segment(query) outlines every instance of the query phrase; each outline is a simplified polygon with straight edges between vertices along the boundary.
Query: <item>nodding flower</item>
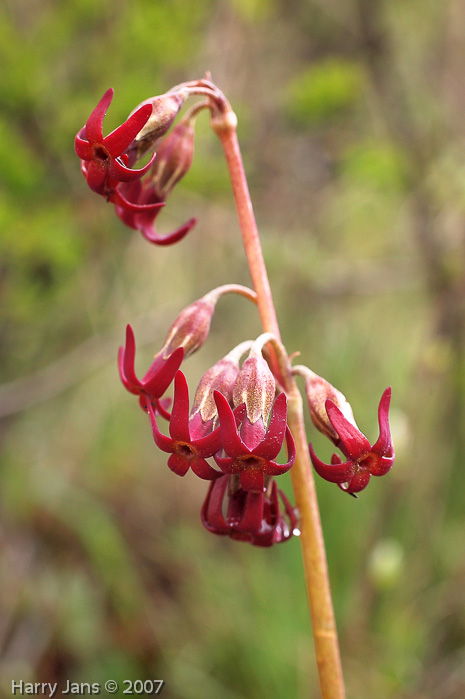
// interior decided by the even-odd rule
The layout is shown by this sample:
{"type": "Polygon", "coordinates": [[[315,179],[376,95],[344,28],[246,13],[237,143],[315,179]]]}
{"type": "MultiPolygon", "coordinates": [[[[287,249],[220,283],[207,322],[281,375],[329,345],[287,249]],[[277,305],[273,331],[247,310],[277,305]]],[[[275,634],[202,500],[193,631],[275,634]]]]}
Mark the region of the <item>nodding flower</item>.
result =
{"type": "Polygon", "coordinates": [[[297,524],[296,510],[291,505],[284,493],[278,489],[274,479],[270,479],[265,490],[260,492],[245,490],[241,487],[237,476],[223,475],[210,484],[206,499],[201,510],[201,519],[205,528],[212,533],[229,537],[236,540],[245,541],[257,546],[268,546],[288,540],[295,531],[297,524]],[[280,507],[280,499],[284,507],[284,513],[280,507]],[[226,499],[226,507],[223,506],[226,499]]]}
{"type": "Polygon", "coordinates": [[[189,420],[189,394],[187,381],[182,371],[178,371],[175,378],[173,406],[169,424],[169,436],[162,434],[157,424],[155,413],[150,403],[146,404],[152,427],[153,438],[159,449],[170,454],[168,461],[168,466],[176,475],[184,476],[190,468],[198,477],[208,480],[217,478],[222,475],[205,460],[210,457],[221,448],[221,434],[218,428],[212,432],[206,434],[203,426],[189,420]]]}
{"type": "Polygon", "coordinates": [[[316,471],[321,477],[330,482],[337,483],[341,489],[353,495],[362,490],[367,486],[371,476],[381,476],[386,474],[392,467],[395,457],[393,444],[390,432],[388,415],[391,397],[391,389],[387,388],[380,401],[378,412],[379,436],[373,447],[363,433],[342,412],[331,399],[326,400],[325,405],[327,416],[335,435],[333,439],[346,458],[344,462],[337,454],[333,454],[330,464],[326,464],[317,457],[311,444],[309,445],[311,460],[316,471]]]}
{"type": "Polygon", "coordinates": [[[149,104],[143,105],[129,117],[126,121],[105,137],[103,135],[103,121],[107,110],[112,100],[114,92],[111,87],[105,93],[89,117],[86,124],[78,133],[75,138],[75,150],[82,163],[82,170],[89,187],[95,192],[107,197],[112,201],[117,200],[116,189],[119,182],[130,182],[141,178],[151,168],[155,155],[144,167],[135,170],[128,167],[128,157],[124,154],[151,115],[153,107],[149,104]]]}
{"type": "Polygon", "coordinates": [[[265,485],[265,475],[272,476],[280,475],[288,471],[294,463],[296,454],[294,442],[286,421],[287,413],[287,399],[283,393],[277,397],[271,412],[271,418],[267,431],[257,430],[256,426],[248,423],[249,418],[245,415],[238,429],[235,414],[221,393],[215,392],[215,399],[218,411],[222,440],[222,446],[225,456],[218,453],[214,456],[216,463],[223,473],[234,474],[239,474],[240,483],[242,488],[247,491],[263,492],[265,485]],[[287,455],[287,463],[279,464],[275,460],[281,450],[284,440],[286,441],[287,455]],[[262,438],[256,438],[260,432],[262,438]]]}

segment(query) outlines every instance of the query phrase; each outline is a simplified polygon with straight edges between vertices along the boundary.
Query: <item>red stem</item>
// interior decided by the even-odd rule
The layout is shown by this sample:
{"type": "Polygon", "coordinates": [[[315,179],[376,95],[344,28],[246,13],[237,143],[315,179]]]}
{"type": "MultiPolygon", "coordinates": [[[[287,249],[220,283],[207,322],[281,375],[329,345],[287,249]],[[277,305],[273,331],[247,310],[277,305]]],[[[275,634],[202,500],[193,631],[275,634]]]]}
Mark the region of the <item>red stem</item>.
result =
{"type": "MultiPolygon", "coordinates": [[[[275,347],[270,351],[273,370],[285,389],[288,399],[288,423],[296,444],[297,458],[291,470],[292,484],[300,517],[301,541],[307,590],[312,620],[314,642],[322,699],[344,699],[345,693],[341,662],[327,567],[326,555],[313,475],[311,468],[304,422],[301,395],[289,370],[284,377],[277,359],[275,347]]],[[[257,294],[257,303],[264,331],[273,333],[280,340],[279,328],[242,160],[236,133],[237,118],[225,100],[211,106],[213,128],[220,138],[226,157],[239,219],[244,245],[254,288],[257,294]]]]}

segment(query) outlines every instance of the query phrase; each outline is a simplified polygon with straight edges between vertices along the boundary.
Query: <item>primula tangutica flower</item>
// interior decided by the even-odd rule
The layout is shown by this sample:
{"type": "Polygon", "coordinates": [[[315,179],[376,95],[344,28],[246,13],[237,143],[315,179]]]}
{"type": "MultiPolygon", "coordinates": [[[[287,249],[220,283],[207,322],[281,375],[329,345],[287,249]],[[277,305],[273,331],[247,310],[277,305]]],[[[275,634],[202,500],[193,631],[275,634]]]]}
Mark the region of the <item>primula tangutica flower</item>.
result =
{"type": "Polygon", "coordinates": [[[326,400],[325,407],[330,422],[337,436],[333,440],[347,459],[344,463],[337,454],[333,454],[330,464],[326,464],[317,457],[311,444],[309,445],[311,460],[316,471],[321,477],[330,482],[337,483],[340,488],[346,492],[354,494],[364,489],[367,485],[371,476],[381,476],[386,474],[393,465],[395,456],[390,432],[388,415],[391,396],[391,389],[387,388],[381,399],[378,410],[379,436],[378,440],[371,446],[369,441],[357,427],[345,417],[339,408],[330,400],[326,400]]]}
{"type": "Polygon", "coordinates": [[[175,377],[173,406],[169,423],[169,437],[161,433],[158,427],[154,411],[149,402],[147,407],[152,427],[153,438],[157,446],[163,451],[171,454],[168,460],[168,466],[176,475],[184,476],[190,468],[199,477],[206,480],[218,478],[221,474],[212,467],[206,460],[221,448],[221,434],[219,428],[207,434],[203,425],[189,419],[189,394],[187,381],[182,371],[178,371],[175,377]]]}
{"type": "Polygon", "coordinates": [[[124,348],[120,346],[118,356],[118,366],[121,380],[126,389],[131,393],[139,396],[141,405],[146,410],[147,399],[155,405],[156,410],[167,418],[170,417],[159,400],[171,383],[184,357],[184,349],[180,347],[176,348],[170,354],[164,355],[160,353],[156,356],[154,361],[148,371],[140,381],[135,374],[135,354],[136,348],[134,334],[132,328],[129,324],[126,330],[126,343],[124,348]]]}
{"type": "Polygon", "coordinates": [[[230,405],[221,393],[215,391],[214,395],[219,417],[222,441],[222,447],[226,456],[215,455],[215,461],[223,473],[234,474],[239,474],[240,483],[242,488],[247,491],[263,492],[265,483],[265,475],[275,476],[283,474],[290,469],[294,462],[296,452],[293,438],[286,422],[287,414],[287,400],[285,394],[281,393],[276,399],[271,412],[270,422],[267,431],[258,420],[251,425],[247,415],[243,418],[239,434],[236,418],[230,405]],[[281,450],[285,438],[288,460],[285,464],[279,464],[274,461],[281,450]]]}
{"type": "Polygon", "coordinates": [[[211,483],[201,511],[201,519],[205,528],[214,534],[226,536],[236,540],[245,541],[258,546],[268,546],[285,541],[291,537],[297,523],[296,512],[282,491],[278,489],[275,481],[271,478],[266,491],[257,492],[244,490],[238,482],[237,476],[223,475],[211,483]],[[280,509],[279,496],[284,506],[284,516],[280,509]],[[225,496],[227,496],[227,503],[225,514],[223,513],[225,496]]]}
{"type": "Polygon", "coordinates": [[[123,205],[127,204],[124,199],[117,196],[116,187],[119,182],[130,182],[142,177],[151,168],[155,155],[144,167],[135,170],[127,167],[128,159],[125,152],[151,116],[152,108],[150,104],[143,105],[122,124],[104,138],[103,133],[103,123],[104,117],[113,97],[114,92],[111,87],[105,93],[91,114],[86,124],[77,134],[75,140],[75,150],[82,163],[82,170],[89,187],[95,192],[123,205]]]}

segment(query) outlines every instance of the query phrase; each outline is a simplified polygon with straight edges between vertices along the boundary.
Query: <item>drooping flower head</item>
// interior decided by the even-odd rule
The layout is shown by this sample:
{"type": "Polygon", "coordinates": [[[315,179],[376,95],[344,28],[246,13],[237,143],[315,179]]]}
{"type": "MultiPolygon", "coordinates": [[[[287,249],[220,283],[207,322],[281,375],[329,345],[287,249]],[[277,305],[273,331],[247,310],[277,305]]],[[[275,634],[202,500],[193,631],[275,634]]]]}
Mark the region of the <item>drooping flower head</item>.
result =
{"type": "Polygon", "coordinates": [[[149,242],[159,245],[169,245],[183,238],[196,222],[195,217],[169,235],[159,235],[155,229],[154,222],[170,191],[189,169],[193,154],[193,118],[185,118],[165,139],[161,140],[171,126],[187,95],[181,91],[172,91],[145,101],[134,110],[125,122],[107,136],[103,136],[103,120],[113,97],[113,89],[109,88],[90,116],[86,124],[75,137],[75,152],[81,160],[81,169],[90,188],[115,204],[117,215],[126,225],[140,231],[149,242]],[[158,148],[157,154],[153,153],[148,163],[139,169],[132,169],[133,165],[144,155],[152,152],[158,148]]]}
{"type": "Polygon", "coordinates": [[[91,114],[86,124],[77,134],[75,140],[75,150],[82,163],[82,170],[90,189],[113,200],[117,184],[121,182],[130,182],[141,178],[151,167],[153,159],[142,168],[138,170],[134,170],[128,167],[128,158],[124,153],[149,119],[152,112],[152,106],[148,104],[143,105],[136,111],[121,125],[105,137],[103,135],[103,123],[104,117],[113,97],[114,92],[111,87],[105,93],[91,114]]]}
{"type": "Polygon", "coordinates": [[[237,476],[223,475],[211,483],[201,511],[201,519],[204,526],[210,532],[263,547],[286,541],[291,537],[297,526],[297,519],[296,512],[283,492],[278,489],[274,479],[269,479],[266,490],[258,492],[249,490],[245,490],[241,487],[237,476]],[[284,507],[284,513],[280,508],[280,499],[284,507]]]}
{"type": "Polygon", "coordinates": [[[311,444],[309,446],[311,459],[314,467],[318,474],[326,480],[337,484],[343,491],[353,494],[362,491],[367,485],[371,476],[383,476],[391,469],[395,457],[393,444],[390,432],[388,415],[392,389],[388,388],[383,394],[378,408],[379,437],[372,447],[368,440],[353,422],[348,419],[331,399],[326,400],[325,407],[328,419],[336,436],[331,438],[347,459],[344,463],[336,453],[332,455],[331,464],[326,464],[317,457],[311,444]]]}

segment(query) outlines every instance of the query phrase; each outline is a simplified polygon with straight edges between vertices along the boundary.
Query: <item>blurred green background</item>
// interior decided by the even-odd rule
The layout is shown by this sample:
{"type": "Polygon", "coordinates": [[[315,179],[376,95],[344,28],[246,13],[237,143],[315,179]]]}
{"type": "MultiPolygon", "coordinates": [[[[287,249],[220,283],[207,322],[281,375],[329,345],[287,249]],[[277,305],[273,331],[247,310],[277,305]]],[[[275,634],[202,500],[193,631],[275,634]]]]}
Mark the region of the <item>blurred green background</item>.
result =
{"type": "MultiPolygon", "coordinates": [[[[176,699],[314,698],[318,693],[298,538],[266,551],[211,535],[202,528],[198,514],[207,486],[192,476],[176,478],[154,446],[145,416],[119,382],[115,359],[127,322],[132,322],[138,343],[137,368],[143,374],[178,311],[216,285],[228,282],[249,283],[224,161],[205,114],[197,120],[195,164],[158,219],[163,233],[196,214],[200,223],[181,244],[167,249],[152,247],[117,220],[110,205],[88,191],[73,150],[73,137],[108,86],[115,87],[115,97],[105,121],[106,132],[117,126],[141,100],[210,71],[239,114],[239,134],[286,348],[345,393],[365,434],[375,439],[377,403],[387,384],[393,387],[392,425],[398,456],[394,469],[384,479],[374,479],[357,502],[320,478],[317,483],[349,699],[458,699],[465,696],[464,417],[465,357],[465,145],[464,108],[465,2],[417,0],[169,0],[165,2],[118,0],[6,0],[0,7],[1,448],[0,693],[11,697],[11,679],[44,682],[165,679],[164,696],[176,699]]],[[[238,297],[221,299],[207,345],[185,365],[191,384],[232,345],[260,333],[256,312],[238,297]]],[[[308,428],[322,458],[330,458],[331,446],[308,428]]]]}

